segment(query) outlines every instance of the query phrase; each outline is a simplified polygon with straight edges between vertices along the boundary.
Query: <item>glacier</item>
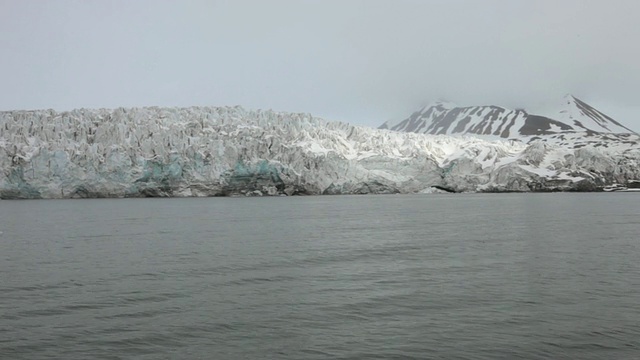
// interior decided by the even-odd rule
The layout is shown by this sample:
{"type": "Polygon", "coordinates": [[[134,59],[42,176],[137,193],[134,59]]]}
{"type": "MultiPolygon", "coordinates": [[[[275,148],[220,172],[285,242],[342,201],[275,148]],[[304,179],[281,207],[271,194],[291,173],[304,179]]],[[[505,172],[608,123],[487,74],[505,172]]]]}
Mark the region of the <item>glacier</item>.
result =
{"type": "Polygon", "coordinates": [[[391,193],[436,193],[435,189],[457,192],[547,191],[597,191],[608,185],[640,178],[640,140],[637,134],[558,134],[526,142],[515,140],[490,140],[469,136],[453,136],[391,131],[328,121],[307,114],[245,109],[237,107],[224,107],[81,109],[65,112],[46,110],[0,112],[0,199],[127,197],[258,196],[391,193]]]}

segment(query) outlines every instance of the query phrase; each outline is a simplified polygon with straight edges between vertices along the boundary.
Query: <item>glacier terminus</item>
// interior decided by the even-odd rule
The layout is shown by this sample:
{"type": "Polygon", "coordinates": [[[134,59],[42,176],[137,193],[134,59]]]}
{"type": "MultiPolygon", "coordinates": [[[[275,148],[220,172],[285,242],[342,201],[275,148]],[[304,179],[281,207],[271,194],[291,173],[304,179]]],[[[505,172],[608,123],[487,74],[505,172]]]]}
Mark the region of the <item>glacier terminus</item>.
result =
{"type": "Polygon", "coordinates": [[[460,108],[450,104],[438,103],[424,108],[397,124],[385,123],[378,129],[328,121],[305,114],[227,107],[81,109],[65,112],[46,110],[0,112],[0,199],[127,197],[159,197],[346,194],[425,193],[436,191],[469,192],[597,191],[614,184],[624,184],[640,178],[640,137],[635,133],[576,98],[564,98],[565,106],[556,113],[538,115],[494,106],[460,108]]]}

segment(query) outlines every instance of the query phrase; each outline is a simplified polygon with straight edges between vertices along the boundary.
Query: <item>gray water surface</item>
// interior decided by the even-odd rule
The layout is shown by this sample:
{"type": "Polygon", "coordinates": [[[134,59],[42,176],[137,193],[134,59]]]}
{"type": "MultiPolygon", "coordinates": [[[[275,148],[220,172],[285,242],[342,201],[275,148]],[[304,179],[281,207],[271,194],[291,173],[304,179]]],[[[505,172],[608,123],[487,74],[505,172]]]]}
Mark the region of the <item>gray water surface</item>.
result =
{"type": "Polygon", "coordinates": [[[498,359],[638,359],[640,350],[640,194],[516,194],[393,196],[327,196],[323,197],[0,201],[0,359],[391,359],[395,358],[498,359]]]}

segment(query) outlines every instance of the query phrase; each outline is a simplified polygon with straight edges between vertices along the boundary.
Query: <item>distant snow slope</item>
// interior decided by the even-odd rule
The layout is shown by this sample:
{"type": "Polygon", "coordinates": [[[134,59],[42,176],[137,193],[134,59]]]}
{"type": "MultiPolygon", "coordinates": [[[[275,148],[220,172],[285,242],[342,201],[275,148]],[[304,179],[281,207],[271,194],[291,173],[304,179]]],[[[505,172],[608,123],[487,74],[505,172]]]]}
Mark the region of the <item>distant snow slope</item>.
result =
{"type": "Polygon", "coordinates": [[[604,185],[640,178],[640,152],[637,135],[594,135],[587,141],[576,133],[559,135],[554,139],[533,140],[528,144],[518,141],[490,141],[467,137],[438,136],[373,129],[326,121],[308,115],[263,111],[251,111],[238,107],[220,107],[162,108],[152,107],[114,110],[34,111],[0,112],[0,198],[33,198],[260,195],[399,193],[430,192],[433,186],[454,191],[513,191],[594,190],[604,185]]]}
{"type": "Polygon", "coordinates": [[[561,106],[550,111],[528,113],[524,109],[512,110],[496,106],[484,106],[458,107],[450,103],[443,103],[439,102],[425,107],[414,113],[408,118],[397,123],[387,122],[380,126],[381,129],[390,129],[396,131],[448,135],[477,135],[508,139],[516,139],[528,141],[533,137],[558,134],[579,132],[588,135],[600,133],[635,133],[623,125],[573,96],[567,95],[563,100],[561,106]]]}

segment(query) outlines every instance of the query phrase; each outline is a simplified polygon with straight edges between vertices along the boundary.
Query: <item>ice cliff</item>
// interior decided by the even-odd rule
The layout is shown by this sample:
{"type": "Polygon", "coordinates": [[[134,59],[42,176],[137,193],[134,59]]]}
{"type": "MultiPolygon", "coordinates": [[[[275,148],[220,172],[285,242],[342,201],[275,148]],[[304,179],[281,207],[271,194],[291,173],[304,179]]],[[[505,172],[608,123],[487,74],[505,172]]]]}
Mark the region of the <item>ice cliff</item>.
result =
{"type": "Polygon", "coordinates": [[[475,138],[395,132],[326,121],[304,114],[246,110],[239,107],[210,107],[166,108],[151,107],[89,110],[83,109],[68,112],[42,111],[0,111],[0,198],[40,198],[263,195],[394,193],[428,192],[433,187],[455,191],[509,191],[596,190],[605,185],[640,178],[640,148],[636,134],[590,136],[587,142],[579,133],[525,143],[520,141],[488,141],[475,138]]]}

